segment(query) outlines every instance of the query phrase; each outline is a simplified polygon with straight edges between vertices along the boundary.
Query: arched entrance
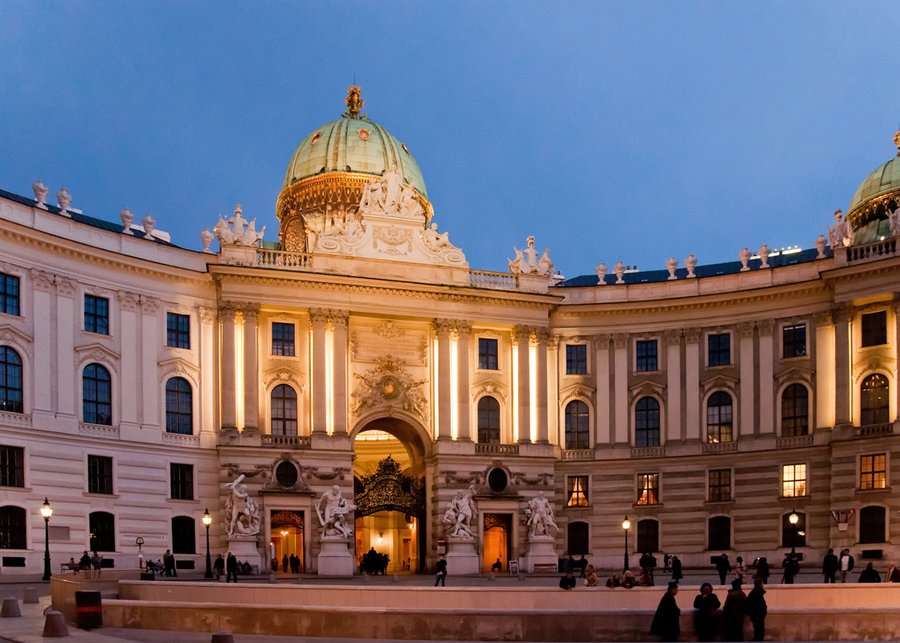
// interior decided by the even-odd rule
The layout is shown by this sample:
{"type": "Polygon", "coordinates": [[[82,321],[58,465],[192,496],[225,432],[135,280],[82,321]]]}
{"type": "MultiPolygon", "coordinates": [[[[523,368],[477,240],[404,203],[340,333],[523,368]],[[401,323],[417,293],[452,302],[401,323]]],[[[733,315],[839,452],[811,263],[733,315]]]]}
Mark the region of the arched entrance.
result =
{"type": "Polygon", "coordinates": [[[271,516],[271,541],[274,547],[273,554],[273,565],[272,570],[279,574],[296,574],[305,571],[304,548],[304,522],[302,512],[292,511],[272,511],[271,516]],[[274,563],[278,564],[277,570],[274,563]]]}
{"type": "Polygon", "coordinates": [[[355,530],[357,559],[363,570],[369,573],[413,573],[423,568],[425,553],[425,536],[424,449],[413,427],[397,419],[381,419],[367,424],[354,438],[354,478],[356,514],[355,530]]]}

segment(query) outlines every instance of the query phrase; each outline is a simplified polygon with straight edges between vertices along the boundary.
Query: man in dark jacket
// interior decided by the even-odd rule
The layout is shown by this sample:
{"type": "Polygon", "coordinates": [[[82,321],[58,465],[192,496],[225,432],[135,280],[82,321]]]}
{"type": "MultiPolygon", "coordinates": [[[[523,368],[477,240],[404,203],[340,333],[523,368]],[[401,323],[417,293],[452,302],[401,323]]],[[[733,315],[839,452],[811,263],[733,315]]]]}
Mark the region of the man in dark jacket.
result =
{"type": "Polygon", "coordinates": [[[822,571],[825,583],[836,583],[836,574],[840,566],[838,558],[833,552],[833,548],[829,548],[827,553],[823,560],[822,571]]]}
{"type": "Polygon", "coordinates": [[[881,577],[878,571],[874,569],[873,563],[869,562],[864,570],[860,574],[858,582],[863,583],[877,583],[881,582],[881,577]]]}
{"type": "Polygon", "coordinates": [[[236,557],[233,553],[229,551],[226,557],[226,583],[233,579],[233,583],[238,583],[237,578],[238,562],[236,557]]]}
{"type": "Polygon", "coordinates": [[[767,605],[764,596],[766,592],[761,579],[757,578],[754,582],[754,588],[750,592],[744,604],[746,614],[749,618],[753,626],[754,632],[754,641],[763,641],[765,638],[765,620],[767,613],[767,605]]]}
{"type": "Polygon", "coordinates": [[[746,594],[742,591],[740,580],[735,579],[732,583],[723,607],[723,640],[728,641],[743,641],[743,629],[745,614],[745,608],[746,594]]]}
{"type": "Polygon", "coordinates": [[[716,561],[715,566],[720,578],[720,584],[724,585],[725,583],[726,577],[730,570],[731,566],[727,554],[723,553],[716,561]]]}
{"type": "Polygon", "coordinates": [[[573,589],[576,585],[576,580],[574,577],[573,571],[570,568],[560,579],[559,583],[559,587],[564,590],[569,590],[573,589]]]}
{"type": "Polygon", "coordinates": [[[680,611],[675,598],[678,592],[678,584],[673,581],[668,583],[667,590],[661,599],[652,621],[650,633],[660,637],[661,641],[678,641],[680,636],[680,611]]]}
{"type": "Polygon", "coordinates": [[[448,572],[447,571],[447,562],[444,556],[442,554],[435,565],[435,571],[436,575],[435,584],[435,588],[439,583],[441,586],[445,586],[446,577],[448,572]]]}

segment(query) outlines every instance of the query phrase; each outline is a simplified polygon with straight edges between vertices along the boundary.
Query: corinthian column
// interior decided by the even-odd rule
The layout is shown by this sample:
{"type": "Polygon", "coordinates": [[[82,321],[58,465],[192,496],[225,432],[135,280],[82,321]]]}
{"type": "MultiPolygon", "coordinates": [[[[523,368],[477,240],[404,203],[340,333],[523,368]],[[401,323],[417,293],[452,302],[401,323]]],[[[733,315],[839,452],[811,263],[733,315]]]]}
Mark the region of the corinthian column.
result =
{"type": "Polygon", "coordinates": [[[852,413],[850,401],[850,388],[851,366],[850,328],[853,321],[853,310],[850,304],[845,303],[837,306],[833,312],[835,327],[835,427],[852,425],[852,413]]]}
{"type": "Polygon", "coordinates": [[[471,324],[467,322],[456,322],[457,341],[458,388],[457,392],[458,408],[457,418],[458,422],[458,440],[471,441],[471,401],[469,371],[470,344],[471,324]]]}
{"type": "Polygon", "coordinates": [[[547,329],[540,329],[537,333],[537,358],[536,362],[537,374],[537,442],[544,444],[549,443],[548,413],[548,364],[547,357],[549,333],[547,329]]]}
{"type": "Polygon", "coordinates": [[[221,377],[221,426],[223,430],[236,430],[236,361],[235,338],[235,309],[232,303],[224,302],[219,304],[219,315],[222,322],[221,377]]]}
{"type": "Polygon", "coordinates": [[[435,319],[433,324],[438,340],[438,440],[451,439],[451,389],[451,380],[450,337],[452,323],[447,320],[435,319]]]}
{"type": "Polygon", "coordinates": [[[259,400],[258,343],[257,333],[259,306],[254,304],[245,304],[243,307],[244,357],[244,425],[243,430],[253,432],[258,431],[259,400]]]}
{"type": "Polygon", "coordinates": [[[530,343],[531,329],[524,327],[516,327],[513,332],[516,344],[518,368],[517,373],[518,381],[517,392],[518,402],[517,406],[518,416],[518,433],[517,438],[519,443],[531,443],[530,408],[531,404],[530,395],[530,343]]]}
{"type": "Polygon", "coordinates": [[[313,402],[313,433],[325,433],[327,429],[327,387],[326,378],[327,374],[326,359],[326,327],[328,320],[327,310],[315,309],[309,311],[312,331],[312,362],[311,366],[312,378],[312,388],[311,395],[313,402]]]}
{"type": "Polygon", "coordinates": [[[339,311],[334,313],[332,317],[333,335],[333,372],[334,380],[333,384],[334,396],[333,406],[334,428],[334,434],[346,435],[348,429],[347,424],[347,335],[348,313],[344,311],[339,311]]]}

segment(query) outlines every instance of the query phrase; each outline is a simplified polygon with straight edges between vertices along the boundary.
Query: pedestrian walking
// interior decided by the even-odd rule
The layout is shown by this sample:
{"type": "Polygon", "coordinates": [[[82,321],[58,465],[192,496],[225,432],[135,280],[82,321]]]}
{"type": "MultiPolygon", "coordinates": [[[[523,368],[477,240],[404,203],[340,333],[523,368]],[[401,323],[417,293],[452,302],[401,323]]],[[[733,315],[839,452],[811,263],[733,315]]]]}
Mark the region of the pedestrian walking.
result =
{"type": "Polygon", "coordinates": [[[678,584],[673,581],[670,581],[664,594],[661,599],[653,619],[651,626],[650,633],[660,637],[660,640],[665,642],[678,641],[680,636],[680,610],[675,599],[678,592],[678,584]]]}
{"type": "Polygon", "coordinates": [[[681,562],[677,555],[671,557],[671,569],[672,579],[678,582],[683,579],[683,567],[681,562]]]}
{"type": "Polygon", "coordinates": [[[743,641],[743,630],[745,615],[745,607],[746,595],[741,588],[741,584],[739,580],[735,579],[732,583],[723,607],[723,641],[743,641]]]}
{"type": "Polygon", "coordinates": [[[226,561],[225,565],[226,573],[226,583],[233,579],[233,583],[237,583],[237,576],[238,562],[236,557],[233,553],[229,551],[226,556],[226,561]]]}
{"type": "Polygon", "coordinates": [[[726,577],[730,570],[731,566],[727,554],[724,553],[716,560],[715,567],[719,575],[721,585],[724,585],[726,581],[726,577]]]}
{"type": "Polygon", "coordinates": [[[845,549],[842,550],[839,562],[840,582],[845,584],[848,573],[854,569],[854,557],[850,554],[849,549],[845,549]]]}
{"type": "Polygon", "coordinates": [[[767,613],[767,605],[764,596],[766,592],[762,579],[757,578],[754,582],[754,587],[750,592],[745,602],[745,611],[753,626],[754,634],[753,641],[763,641],[765,638],[765,621],[767,613]]]}
{"type": "Polygon", "coordinates": [[[823,560],[822,571],[824,579],[824,583],[836,583],[836,574],[840,567],[840,563],[832,548],[829,548],[828,551],[823,560]]]}
{"type": "Polygon", "coordinates": [[[436,577],[435,582],[435,588],[439,584],[444,587],[447,574],[447,562],[444,556],[442,554],[435,565],[435,573],[436,577]]]}
{"type": "Polygon", "coordinates": [[[755,578],[758,578],[762,580],[764,584],[768,583],[769,578],[771,573],[769,564],[766,557],[761,557],[757,560],[756,569],[756,573],[755,578]]]}
{"type": "Polygon", "coordinates": [[[695,610],[694,619],[694,627],[699,641],[713,641],[716,632],[718,628],[719,616],[719,609],[721,605],[719,598],[713,592],[713,586],[709,583],[703,583],[700,588],[700,593],[695,597],[693,605],[695,610]]]}
{"type": "Polygon", "coordinates": [[[782,560],[783,576],[783,584],[794,584],[795,576],[799,573],[800,569],[799,561],[797,560],[796,556],[786,552],[783,562],[782,560]]]}
{"type": "Polygon", "coordinates": [[[741,584],[743,584],[745,579],[746,569],[745,565],[744,565],[742,556],[737,556],[735,565],[731,568],[733,579],[740,581],[741,584]]]}
{"type": "Polygon", "coordinates": [[[214,567],[215,575],[217,582],[224,573],[225,562],[221,554],[222,553],[218,554],[213,566],[214,567]]]}

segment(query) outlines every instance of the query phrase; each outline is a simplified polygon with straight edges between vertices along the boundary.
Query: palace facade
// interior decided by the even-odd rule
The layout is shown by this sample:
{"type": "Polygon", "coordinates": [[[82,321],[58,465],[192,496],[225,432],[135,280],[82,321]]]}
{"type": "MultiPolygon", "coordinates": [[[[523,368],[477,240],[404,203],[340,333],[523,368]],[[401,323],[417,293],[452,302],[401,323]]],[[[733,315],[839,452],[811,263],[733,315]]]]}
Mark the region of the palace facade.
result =
{"type": "Polygon", "coordinates": [[[336,486],[353,507],[348,547],[355,560],[372,549],[387,556],[388,572],[428,570],[447,544],[445,513],[459,490],[474,495],[478,510],[471,520],[479,569],[489,571],[496,560],[536,568],[525,511],[529,501],[543,494],[555,510],[552,553],[582,555],[604,568],[621,565],[626,532],[632,565],[643,551],[677,554],[687,566],[708,566],[713,555],[767,556],[776,565],[792,547],[817,566],[827,549],[848,547],[859,557],[894,562],[900,557],[900,528],[891,517],[900,507],[890,492],[897,477],[900,325],[900,160],[894,158],[872,172],[858,188],[845,215],[810,249],[744,251],[736,261],[707,266],[671,260],[664,271],[636,272],[600,264],[595,274],[563,280],[530,238],[502,274],[472,269],[446,232],[438,232],[422,173],[406,145],[360,111],[362,99],[351,91],[344,116],[310,132],[291,158],[277,208],[278,242],[267,242],[240,210],[202,235],[204,252],[179,247],[148,218],[136,225],[127,209],[116,224],[76,211],[64,190],[52,206],[41,182],[31,198],[0,190],[0,560],[5,575],[41,570],[47,529],[54,567],[92,548],[117,567],[136,567],[139,552],[155,560],[170,548],[182,566],[202,568],[207,550],[202,515],[209,511],[212,555],[230,549],[261,567],[292,553],[305,573],[317,572],[323,532],[321,498],[336,486]],[[46,496],[54,511],[46,526],[39,509],[46,496]]]}

